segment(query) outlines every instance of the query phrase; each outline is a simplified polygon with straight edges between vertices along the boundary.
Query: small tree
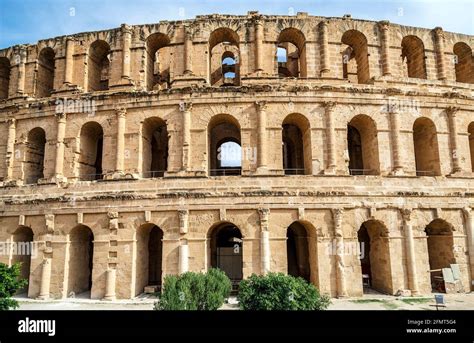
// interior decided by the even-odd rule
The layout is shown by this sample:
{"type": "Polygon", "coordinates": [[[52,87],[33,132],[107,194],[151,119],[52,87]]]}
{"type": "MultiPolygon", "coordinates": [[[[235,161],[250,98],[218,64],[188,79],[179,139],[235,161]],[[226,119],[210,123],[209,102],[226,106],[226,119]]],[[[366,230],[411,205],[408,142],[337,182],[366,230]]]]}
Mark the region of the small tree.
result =
{"type": "Polygon", "coordinates": [[[6,264],[0,263],[0,310],[6,310],[15,309],[19,307],[18,302],[11,298],[16,292],[27,284],[27,280],[20,279],[21,268],[21,264],[17,263],[9,267],[6,264]]]}
{"type": "Polygon", "coordinates": [[[158,301],[155,305],[155,310],[216,310],[221,307],[225,300],[229,295],[231,288],[231,283],[228,277],[221,270],[215,269],[211,269],[206,273],[201,273],[187,272],[179,276],[171,275],[165,277],[164,281],[163,290],[158,301]]]}
{"type": "Polygon", "coordinates": [[[266,275],[252,275],[247,279],[240,282],[238,298],[241,309],[246,310],[324,310],[329,306],[330,300],[328,296],[324,295],[320,295],[316,287],[300,277],[296,278],[282,273],[270,273],[266,275]]]}

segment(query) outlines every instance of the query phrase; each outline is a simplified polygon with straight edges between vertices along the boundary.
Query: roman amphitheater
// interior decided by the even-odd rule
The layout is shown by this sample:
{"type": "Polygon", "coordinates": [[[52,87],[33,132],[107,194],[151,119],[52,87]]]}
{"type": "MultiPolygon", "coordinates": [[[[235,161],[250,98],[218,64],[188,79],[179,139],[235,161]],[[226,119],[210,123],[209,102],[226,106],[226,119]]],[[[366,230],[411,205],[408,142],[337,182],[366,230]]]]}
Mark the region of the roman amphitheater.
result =
{"type": "Polygon", "coordinates": [[[474,282],[474,81],[473,36],[430,29],[402,26],[384,21],[355,20],[349,15],[339,18],[327,18],[300,13],[287,17],[250,12],[246,15],[202,15],[194,19],[145,25],[124,25],[114,29],[63,36],[0,50],[0,106],[2,134],[0,138],[0,262],[11,264],[21,260],[23,277],[29,278],[28,296],[36,299],[66,298],[82,294],[93,299],[128,299],[159,287],[165,275],[220,267],[235,283],[254,273],[282,272],[303,277],[333,297],[360,296],[372,290],[388,294],[418,295],[448,289],[444,269],[451,269],[457,292],[471,292],[474,282]],[[24,254],[19,247],[32,247],[34,254],[24,254]]]}

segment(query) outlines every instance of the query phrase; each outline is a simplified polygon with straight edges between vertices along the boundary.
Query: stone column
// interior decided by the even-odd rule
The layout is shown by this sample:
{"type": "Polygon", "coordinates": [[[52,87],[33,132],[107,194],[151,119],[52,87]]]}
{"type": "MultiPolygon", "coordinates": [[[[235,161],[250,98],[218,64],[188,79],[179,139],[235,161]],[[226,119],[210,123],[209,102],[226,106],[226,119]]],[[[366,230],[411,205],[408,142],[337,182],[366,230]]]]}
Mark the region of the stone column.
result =
{"type": "Polygon", "coordinates": [[[22,45],[17,48],[16,62],[18,66],[18,72],[17,95],[20,96],[24,95],[25,81],[25,76],[26,70],[25,66],[27,57],[27,50],[25,46],[22,45]]]}
{"type": "Polygon", "coordinates": [[[328,38],[328,21],[323,20],[319,25],[320,45],[321,63],[320,76],[322,77],[330,75],[330,56],[328,38]]]}
{"type": "Polygon", "coordinates": [[[50,291],[51,271],[51,258],[45,258],[42,263],[42,271],[40,283],[40,290],[39,294],[38,299],[42,300],[46,300],[49,299],[50,295],[50,291]]]}
{"type": "Polygon", "coordinates": [[[182,113],[182,125],[183,131],[182,135],[183,139],[182,149],[182,170],[187,171],[191,168],[191,146],[190,142],[191,140],[191,118],[192,102],[182,102],[179,109],[182,113]]]}
{"type": "Polygon", "coordinates": [[[332,211],[334,226],[334,231],[336,242],[336,269],[337,291],[337,297],[339,298],[348,296],[345,277],[344,251],[344,249],[338,247],[343,247],[344,241],[342,226],[343,213],[343,209],[333,209],[332,211]]]}
{"type": "Polygon", "coordinates": [[[193,45],[192,36],[192,32],[191,28],[187,25],[185,26],[184,27],[184,59],[185,63],[184,70],[184,75],[192,75],[192,49],[193,45]]]}
{"type": "Polygon", "coordinates": [[[403,167],[401,162],[400,149],[401,144],[400,143],[400,132],[399,109],[395,106],[390,106],[389,109],[391,138],[393,159],[393,166],[392,175],[403,175],[403,167]]]}
{"type": "Polygon", "coordinates": [[[64,144],[66,124],[66,113],[56,113],[57,121],[57,129],[56,148],[55,171],[55,180],[59,180],[63,178],[64,158],[65,145],[64,144]]]}
{"type": "Polygon", "coordinates": [[[258,163],[257,167],[260,171],[267,168],[267,153],[268,155],[267,148],[266,117],[266,113],[267,103],[264,101],[258,101],[256,102],[258,117],[258,131],[257,154],[257,159],[258,163]]]}
{"type": "Polygon", "coordinates": [[[258,17],[255,20],[255,63],[256,69],[255,67],[255,72],[259,72],[263,71],[263,38],[264,40],[263,24],[262,19],[258,17]]]}
{"type": "Polygon", "coordinates": [[[434,30],[435,40],[435,49],[437,65],[438,75],[438,79],[441,80],[446,80],[446,69],[444,51],[444,33],[442,28],[437,26],[434,30]]]}
{"type": "Polygon", "coordinates": [[[456,114],[459,109],[458,107],[447,107],[446,111],[448,119],[450,137],[451,151],[452,160],[453,166],[452,173],[454,174],[462,171],[459,161],[458,150],[458,133],[456,119],[456,114]]]}
{"type": "Polygon", "coordinates": [[[325,171],[325,174],[333,175],[336,171],[336,134],[334,124],[334,114],[335,102],[324,102],[326,121],[326,132],[327,146],[326,144],[327,152],[327,163],[325,171]]]}
{"type": "Polygon", "coordinates": [[[110,266],[107,270],[106,275],[106,291],[103,300],[106,300],[111,301],[116,300],[116,268],[110,268],[110,266]]]}
{"type": "Polygon", "coordinates": [[[261,239],[260,249],[261,251],[261,273],[264,275],[270,272],[271,267],[270,266],[270,259],[271,255],[269,238],[268,223],[270,210],[267,208],[262,208],[258,210],[260,219],[261,239]]]}
{"type": "Polygon", "coordinates": [[[179,274],[183,274],[189,270],[189,248],[187,240],[183,240],[180,245],[179,248],[179,274]]]}
{"type": "Polygon", "coordinates": [[[381,35],[381,55],[382,71],[384,76],[391,76],[390,53],[389,30],[389,25],[390,25],[389,21],[379,21],[378,24],[381,35]]]}
{"type": "Polygon", "coordinates": [[[67,37],[66,40],[65,64],[65,66],[64,84],[72,84],[73,82],[73,65],[74,43],[74,38],[70,37],[67,37]]]}
{"type": "Polygon", "coordinates": [[[124,170],[124,160],[125,140],[125,136],[126,114],[126,110],[127,109],[123,108],[116,109],[117,121],[117,136],[116,141],[117,139],[116,154],[116,165],[115,169],[117,174],[123,174],[124,170]]]}
{"type": "Polygon", "coordinates": [[[122,36],[122,79],[124,79],[128,81],[130,78],[130,50],[132,35],[132,30],[130,26],[126,24],[122,24],[121,26],[122,36]]]}
{"type": "Polygon", "coordinates": [[[474,279],[474,216],[471,208],[466,206],[463,210],[466,225],[467,243],[467,249],[469,261],[469,266],[471,278],[471,284],[469,289],[472,290],[474,285],[473,283],[474,279]]]}
{"type": "Polygon", "coordinates": [[[16,118],[10,118],[5,121],[8,123],[6,158],[6,181],[10,181],[13,180],[13,172],[14,156],[14,152],[16,136],[16,118]]]}
{"type": "Polygon", "coordinates": [[[418,288],[418,280],[417,278],[415,250],[411,217],[412,209],[402,209],[400,210],[403,220],[403,226],[405,238],[407,261],[408,283],[412,295],[416,295],[419,293],[418,288]]]}

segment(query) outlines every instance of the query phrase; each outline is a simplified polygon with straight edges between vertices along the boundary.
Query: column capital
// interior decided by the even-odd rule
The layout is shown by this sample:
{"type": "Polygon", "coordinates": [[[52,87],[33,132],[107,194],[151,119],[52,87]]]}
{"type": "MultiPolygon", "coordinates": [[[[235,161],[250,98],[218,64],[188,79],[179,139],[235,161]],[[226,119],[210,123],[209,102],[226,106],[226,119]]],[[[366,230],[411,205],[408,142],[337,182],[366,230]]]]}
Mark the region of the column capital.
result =
{"type": "Polygon", "coordinates": [[[8,118],[4,121],[10,126],[15,126],[16,124],[16,119],[14,118],[8,118]]]}
{"type": "Polygon", "coordinates": [[[342,237],[343,233],[342,232],[342,225],[343,213],[343,209],[337,208],[331,210],[333,218],[335,231],[335,235],[338,237],[342,237]]]}
{"type": "Polygon", "coordinates": [[[190,24],[186,23],[183,25],[185,37],[186,40],[191,40],[193,35],[193,26],[190,24]]]}
{"type": "Polygon", "coordinates": [[[336,105],[336,103],[332,101],[326,101],[322,103],[324,104],[323,105],[325,109],[330,111],[334,109],[336,105]]]}
{"type": "Polygon", "coordinates": [[[187,102],[184,101],[179,103],[179,110],[182,112],[191,111],[192,109],[193,103],[188,101],[189,102],[187,102]]]}
{"type": "Polygon", "coordinates": [[[132,26],[131,26],[127,24],[123,23],[122,25],[121,23],[121,30],[123,34],[132,34],[132,26]]]}
{"type": "Polygon", "coordinates": [[[261,221],[268,221],[268,218],[270,213],[270,209],[268,208],[259,208],[258,210],[259,216],[261,221]]]}
{"type": "Polygon", "coordinates": [[[390,22],[387,20],[383,20],[378,22],[377,23],[380,29],[385,31],[388,30],[390,26],[390,22]]]}
{"type": "Polygon", "coordinates": [[[409,222],[411,219],[411,215],[413,210],[410,208],[399,208],[399,210],[401,214],[404,221],[405,222],[409,222]]]}
{"type": "Polygon", "coordinates": [[[441,26],[440,28],[439,26],[437,27],[435,27],[432,31],[434,32],[436,36],[440,38],[444,38],[444,31],[441,26]]]}
{"type": "Polygon", "coordinates": [[[127,112],[126,108],[124,107],[118,107],[116,108],[115,109],[115,110],[117,117],[121,117],[119,118],[125,117],[125,116],[127,112]]]}
{"type": "Polygon", "coordinates": [[[263,100],[258,100],[260,101],[255,101],[255,105],[256,105],[258,111],[265,111],[267,109],[268,105],[267,101],[263,100]]]}
{"type": "Polygon", "coordinates": [[[466,220],[468,220],[471,216],[472,218],[473,213],[472,208],[468,206],[467,206],[463,208],[462,209],[463,215],[464,215],[466,220]]]}
{"type": "Polygon", "coordinates": [[[65,38],[66,42],[70,42],[68,41],[75,42],[76,40],[77,39],[73,36],[66,36],[65,38]]]}
{"type": "Polygon", "coordinates": [[[321,28],[325,28],[329,25],[329,21],[327,20],[322,20],[319,24],[319,25],[321,28]]]}
{"type": "Polygon", "coordinates": [[[67,114],[64,112],[56,112],[55,115],[58,122],[65,122],[67,117],[67,114]]]}
{"type": "Polygon", "coordinates": [[[460,108],[455,106],[450,106],[446,108],[446,113],[451,117],[455,117],[457,112],[458,112],[460,108]]]}

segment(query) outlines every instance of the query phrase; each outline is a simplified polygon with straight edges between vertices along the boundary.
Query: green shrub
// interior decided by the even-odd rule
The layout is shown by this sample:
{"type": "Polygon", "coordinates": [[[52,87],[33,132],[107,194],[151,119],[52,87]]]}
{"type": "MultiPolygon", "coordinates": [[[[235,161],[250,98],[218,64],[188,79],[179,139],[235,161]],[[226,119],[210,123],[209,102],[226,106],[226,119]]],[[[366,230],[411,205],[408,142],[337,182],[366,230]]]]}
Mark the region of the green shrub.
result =
{"type": "Polygon", "coordinates": [[[12,265],[14,266],[8,267],[6,264],[0,263],[0,310],[6,310],[18,308],[18,302],[11,298],[16,292],[27,284],[27,280],[24,280],[19,278],[21,271],[21,266],[19,263],[12,265]]]}
{"type": "Polygon", "coordinates": [[[228,277],[221,270],[215,269],[211,269],[206,273],[200,273],[188,272],[179,276],[171,275],[165,277],[164,281],[163,290],[158,301],[155,305],[155,310],[216,310],[221,307],[225,300],[229,295],[231,288],[231,283],[228,277]]]}
{"type": "Polygon", "coordinates": [[[254,274],[247,279],[240,282],[238,297],[240,308],[244,310],[324,310],[329,306],[330,300],[328,296],[324,295],[320,295],[316,287],[300,277],[297,278],[280,273],[270,273],[263,276],[256,275],[254,274]]]}

